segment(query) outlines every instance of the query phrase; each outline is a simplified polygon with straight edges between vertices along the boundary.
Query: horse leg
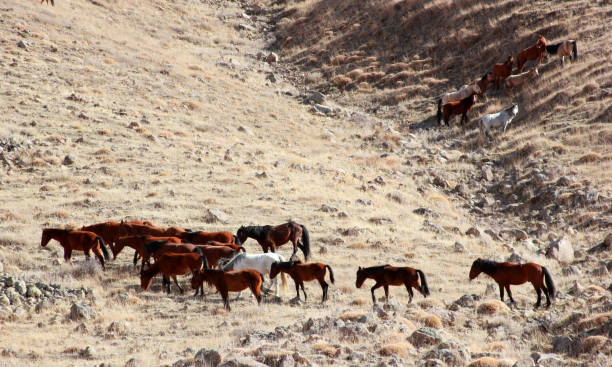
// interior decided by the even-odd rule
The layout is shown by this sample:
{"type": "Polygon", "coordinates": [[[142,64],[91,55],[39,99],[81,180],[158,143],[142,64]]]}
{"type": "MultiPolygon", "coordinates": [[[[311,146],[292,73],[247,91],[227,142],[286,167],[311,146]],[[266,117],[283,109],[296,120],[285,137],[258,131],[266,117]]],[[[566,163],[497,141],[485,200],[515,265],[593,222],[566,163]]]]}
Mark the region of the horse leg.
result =
{"type": "Polygon", "coordinates": [[[300,285],[299,284],[297,281],[293,281],[295,282],[296,291],[296,295],[297,293],[296,298],[299,300],[300,299],[299,290],[300,285]]]}
{"type": "Polygon", "coordinates": [[[504,300],[504,288],[502,284],[500,282],[499,286],[500,292],[500,298],[503,303],[504,300]]]}
{"type": "Polygon", "coordinates": [[[300,285],[305,298],[305,301],[307,301],[307,295],[304,288],[304,284],[301,280],[300,285]]]}
{"type": "Polygon", "coordinates": [[[324,280],[319,280],[319,282],[322,288],[323,293],[322,298],[322,304],[327,298],[327,291],[329,286],[328,285],[324,280]]]}
{"type": "MultiPolygon", "coordinates": [[[[411,285],[407,282],[404,282],[405,286],[409,295],[409,303],[412,303],[413,297],[414,296],[411,285]]],[[[422,294],[422,291],[421,292],[422,294]]]]}
{"type": "Polygon", "coordinates": [[[376,301],[374,293],[375,289],[379,288],[379,287],[383,286],[383,284],[378,282],[371,288],[371,291],[373,303],[376,303],[376,301]]]}
{"type": "Polygon", "coordinates": [[[384,285],[383,287],[384,287],[386,302],[387,303],[388,303],[389,293],[389,289],[388,285],[384,285]]]}
{"type": "Polygon", "coordinates": [[[165,276],[163,276],[162,279],[162,287],[165,286],[167,294],[170,294],[170,280],[165,276]]]}
{"type": "MultiPolygon", "coordinates": [[[[534,287],[536,291],[537,295],[537,301],[535,305],[534,304],[534,308],[538,309],[541,303],[541,288],[537,287],[534,287]]],[[[547,294],[547,298],[548,300],[548,296],[547,294]]]]}
{"type": "MultiPolygon", "coordinates": [[[[139,252],[135,251],[133,259],[133,264],[135,270],[138,260],[138,253],[139,252]]],[[[144,262],[144,259],[143,260],[144,262]]],[[[141,270],[142,272],[142,269],[141,270]]]]}
{"type": "Polygon", "coordinates": [[[547,301],[546,308],[548,309],[550,306],[551,304],[550,295],[551,297],[550,290],[544,286],[542,286],[542,288],[544,291],[547,301]]]}
{"type": "Polygon", "coordinates": [[[515,302],[512,296],[512,294],[510,288],[510,284],[506,284],[508,285],[505,285],[505,288],[507,292],[509,297],[512,304],[515,304],[515,302]]]}
{"type": "Polygon", "coordinates": [[[64,258],[66,262],[71,262],[71,259],[72,249],[67,247],[64,247],[64,258]]]}
{"type": "Polygon", "coordinates": [[[101,264],[103,270],[105,270],[105,263],[104,258],[98,245],[97,247],[93,247],[93,251],[95,255],[101,264]]]}
{"type": "Polygon", "coordinates": [[[173,279],[181,294],[185,293],[184,292],[183,288],[180,286],[177,280],[177,276],[175,275],[174,274],[173,279]]]}

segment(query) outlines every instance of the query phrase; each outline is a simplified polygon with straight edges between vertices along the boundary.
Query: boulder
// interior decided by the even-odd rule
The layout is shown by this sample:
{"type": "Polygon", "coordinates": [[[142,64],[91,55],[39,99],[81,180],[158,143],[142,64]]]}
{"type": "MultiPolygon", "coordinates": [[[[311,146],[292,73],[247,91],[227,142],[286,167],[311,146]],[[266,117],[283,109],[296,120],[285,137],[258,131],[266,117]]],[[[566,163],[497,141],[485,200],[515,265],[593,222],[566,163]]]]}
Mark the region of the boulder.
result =
{"type": "Polygon", "coordinates": [[[219,365],[219,367],[269,367],[264,364],[259,362],[254,359],[247,357],[238,357],[225,362],[224,363],[219,365]]]}
{"type": "Polygon", "coordinates": [[[433,349],[428,352],[425,356],[425,358],[430,359],[437,359],[442,361],[449,367],[461,367],[465,366],[467,361],[470,357],[470,353],[468,349],[463,345],[455,341],[447,341],[441,343],[433,349]]]}
{"type": "Polygon", "coordinates": [[[85,319],[88,320],[93,318],[96,316],[96,312],[90,307],[80,302],[74,302],[71,307],[70,312],[68,318],[73,321],[85,319]]]}
{"type": "Polygon", "coordinates": [[[418,347],[422,347],[441,343],[444,339],[441,331],[436,329],[427,327],[423,327],[413,332],[408,339],[409,342],[418,347]]]}
{"type": "Polygon", "coordinates": [[[229,222],[229,216],[224,212],[218,209],[214,208],[207,209],[207,213],[204,217],[204,221],[207,223],[215,223],[220,222],[226,224],[229,222]]]}
{"type": "Polygon", "coordinates": [[[215,367],[219,365],[221,361],[221,357],[219,353],[215,350],[209,349],[202,349],[196,353],[194,360],[204,362],[206,366],[215,367]]]}
{"type": "Polygon", "coordinates": [[[552,241],[548,248],[546,252],[546,257],[553,258],[562,263],[570,263],[574,258],[574,251],[572,245],[567,237],[563,237],[560,239],[552,241]]]}

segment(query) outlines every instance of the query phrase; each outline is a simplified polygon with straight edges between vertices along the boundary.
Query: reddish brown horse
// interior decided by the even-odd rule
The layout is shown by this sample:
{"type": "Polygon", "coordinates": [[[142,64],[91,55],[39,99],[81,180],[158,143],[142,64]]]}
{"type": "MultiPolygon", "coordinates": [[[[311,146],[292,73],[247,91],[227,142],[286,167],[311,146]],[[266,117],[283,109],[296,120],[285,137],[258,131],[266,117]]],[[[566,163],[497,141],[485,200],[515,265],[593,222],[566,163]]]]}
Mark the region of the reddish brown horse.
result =
{"type": "MultiPolygon", "coordinates": [[[[476,102],[477,98],[475,92],[469,96],[459,101],[450,102],[442,107],[442,113],[444,122],[450,127],[450,118],[454,115],[461,115],[461,119],[460,121],[463,128],[464,126],[464,121],[468,121],[467,115],[476,102]]],[[[439,125],[442,125],[440,119],[438,118],[439,125]]]]}
{"type": "MultiPolygon", "coordinates": [[[[116,245],[111,249],[115,258],[122,250],[126,246],[133,248],[136,252],[143,260],[141,266],[141,272],[144,268],[145,263],[150,264],[150,255],[146,248],[146,244],[157,241],[168,243],[182,243],[181,239],[177,237],[159,237],[147,235],[139,235],[135,236],[125,236],[119,238],[116,245]]],[[[134,255],[134,267],[137,263],[138,257],[134,255]]]]}
{"type": "Polygon", "coordinates": [[[163,284],[166,288],[167,293],[170,293],[170,283],[169,278],[172,278],[182,294],[184,292],[178,283],[176,276],[189,273],[196,274],[202,266],[202,255],[198,253],[165,253],[149,268],[141,272],[141,286],[143,290],[147,290],[151,285],[153,277],[160,273],[163,275],[163,284]]]}
{"type": "Polygon", "coordinates": [[[213,284],[222,297],[224,306],[227,310],[231,310],[229,303],[229,292],[239,292],[249,287],[259,305],[262,299],[261,292],[262,278],[258,271],[252,269],[232,271],[228,271],[209,269],[206,261],[203,261],[204,268],[193,275],[191,282],[192,288],[196,290],[195,295],[198,296],[198,290],[202,291],[201,295],[204,296],[202,286],[204,281],[211,285],[213,284]]]}
{"type": "Polygon", "coordinates": [[[210,241],[215,241],[223,243],[234,243],[234,236],[232,233],[224,231],[218,232],[211,232],[195,231],[189,232],[177,233],[177,236],[181,238],[185,242],[197,244],[204,244],[210,241]]]}
{"type": "Polygon", "coordinates": [[[492,75],[498,90],[502,86],[502,82],[511,74],[514,61],[513,57],[509,56],[507,60],[502,63],[498,63],[494,64],[492,71],[492,75]]]}
{"type": "Polygon", "coordinates": [[[357,272],[356,283],[356,287],[360,288],[366,279],[370,278],[376,281],[375,285],[371,288],[372,300],[376,303],[374,292],[378,287],[384,287],[386,300],[388,303],[389,285],[398,286],[404,285],[408,291],[409,297],[409,302],[412,302],[413,294],[412,288],[417,289],[425,298],[430,294],[424,273],[420,270],[409,267],[396,267],[388,265],[377,266],[364,268],[360,267],[357,272]]]}
{"type": "Polygon", "coordinates": [[[491,277],[498,283],[500,291],[500,297],[503,302],[504,298],[504,288],[513,304],[514,302],[510,288],[510,285],[519,285],[529,281],[535,289],[537,294],[537,301],[534,307],[537,308],[541,305],[541,291],[543,290],[547,299],[547,308],[551,305],[551,301],[555,296],[555,287],[551,276],[546,268],[535,263],[515,264],[506,262],[500,263],[488,260],[478,259],[473,262],[469,275],[469,279],[472,280],[478,276],[482,271],[491,277]]]}
{"type": "Polygon", "coordinates": [[[286,262],[278,262],[272,263],[270,270],[270,276],[273,280],[280,272],[287,273],[294,281],[296,289],[296,298],[299,299],[299,289],[301,288],[306,301],[307,297],[304,288],[304,282],[316,280],[318,281],[323,291],[322,298],[322,303],[328,298],[327,293],[329,286],[327,282],[325,281],[326,269],[328,269],[330,274],[330,280],[332,284],[335,282],[332,269],[330,266],[322,263],[301,263],[301,261],[290,261],[286,262]]]}
{"type": "Polygon", "coordinates": [[[130,235],[127,231],[123,226],[123,223],[115,222],[104,222],[85,226],[84,226],[79,230],[84,231],[89,231],[95,233],[99,236],[102,237],[106,244],[112,249],[117,241],[119,237],[130,235]]]}
{"type": "Polygon", "coordinates": [[[211,267],[216,267],[220,258],[232,258],[238,251],[228,246],[220,246],[198,245],[187,243],[168,243],[164,241],[154,241],[145,245],[147,252],[157,261],[163,254],[171,252],[174,253],[186,253],[195,252],[197,248],[201,250],[211,267]]]}
{"type": "Polygon", "coordinates": [[[538,59],[539,61],[538,65],[542,63],[543,56],[546,49],[546,39],[542,35],[538,35],[538,40],[535,45],[529,47],[524,49],[518,53],[517,58],[518,73],[522,72],[525,65],[528,60],[534,60],[538,59]]]}
{"type": "Polygon", "coordinates": [[[105,267],[105,263],[104,259],[109,260],[110,256],[102,237],[92,232],[84,231],[50,228],[42,230],[41,246],[45,247],[51,239],[58,241],[64,250],[64,259],[67,261],[71,261],[72,250],[83,251],[86,257],[90,259],[90,252],[91,250],[101,263],[103,270],[105,267]]]}
{"type": "Polygon", "coordinates": [[[306,260],[310,258],[310,246],[309,233],[305,226],[293,222],[290,222],[276,226],[241,226],[238,230],[236,236],[242,245],[249,237],[255,239],[260,245],[264,252],[272,251],[276,253],[276,248],[281,246],[291,241],[293,245],[293,251],[291,258],[297,253],[298,246],[303,253],[306,260]]]}

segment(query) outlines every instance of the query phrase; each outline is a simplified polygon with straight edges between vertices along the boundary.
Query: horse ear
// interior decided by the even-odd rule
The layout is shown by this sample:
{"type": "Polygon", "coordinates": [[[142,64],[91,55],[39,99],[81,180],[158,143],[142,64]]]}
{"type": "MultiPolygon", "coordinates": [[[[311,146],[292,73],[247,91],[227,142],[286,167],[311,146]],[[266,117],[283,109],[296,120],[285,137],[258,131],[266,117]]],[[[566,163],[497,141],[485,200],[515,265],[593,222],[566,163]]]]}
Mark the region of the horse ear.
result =
{"type": "Polygon", "coordinates": [[[358,270],[362,270],[362,267],[360,266],[359,265],[358,270]]]}

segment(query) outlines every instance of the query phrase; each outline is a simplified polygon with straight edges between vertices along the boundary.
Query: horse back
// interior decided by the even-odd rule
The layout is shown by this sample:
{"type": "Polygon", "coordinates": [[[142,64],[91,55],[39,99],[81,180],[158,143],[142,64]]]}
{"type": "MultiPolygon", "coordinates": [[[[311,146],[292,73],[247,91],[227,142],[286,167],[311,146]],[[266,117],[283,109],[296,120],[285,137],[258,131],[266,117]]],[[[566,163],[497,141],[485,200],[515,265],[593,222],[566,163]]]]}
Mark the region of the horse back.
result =
{"type": "Polygon", "coordinates": [[[163,274],[167,276],[177,275],[181,275],[198,270],[201,265],[200,255],[193,253],[175,253],[169,252],[162,255],[156,263],[163,274]]]}

